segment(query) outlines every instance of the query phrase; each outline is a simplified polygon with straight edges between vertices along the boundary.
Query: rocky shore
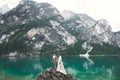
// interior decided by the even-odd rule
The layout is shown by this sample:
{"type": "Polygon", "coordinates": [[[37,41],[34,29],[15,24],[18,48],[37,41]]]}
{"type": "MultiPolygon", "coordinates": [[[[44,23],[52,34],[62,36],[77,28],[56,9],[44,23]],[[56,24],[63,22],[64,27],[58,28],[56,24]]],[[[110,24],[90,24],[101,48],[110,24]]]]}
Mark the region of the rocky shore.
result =
{"type": "Polygon", "coordinates": [[[78,80],[74,78],[69,74],[65,75],[60,72],[53,70],[55,69],[49,68],[51,69],[48,69],[38,75],[35,80],[78,80]]]}

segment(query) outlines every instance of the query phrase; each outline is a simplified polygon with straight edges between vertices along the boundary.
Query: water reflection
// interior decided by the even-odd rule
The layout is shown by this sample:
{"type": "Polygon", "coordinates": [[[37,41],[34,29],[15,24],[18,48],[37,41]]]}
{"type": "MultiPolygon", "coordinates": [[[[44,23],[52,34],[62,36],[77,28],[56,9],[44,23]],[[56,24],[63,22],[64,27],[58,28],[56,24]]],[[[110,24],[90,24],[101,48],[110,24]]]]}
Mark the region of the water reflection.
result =
{"type": "Polygon", "coordinates": [[[9,61],[14,62],[16,62],[16,57],[8,57],[9,61]]]}
{"type": "Polygon", "coordinates": [[[72,67],[69,67],[66,69],[67,73],[68,73],[74,76],[75,76],[80,72],[78,70],[72,67]]]}
{"type": "MultiPolygon", "coordinates": [[[[63,63],[67,72],[67,73],[71,74],[75,77],[80,79],[81,80],[113,80],[120,80],[120,57],[113,57],[103,56],[105,57],[97,56],[99,57],[93,56],[89,58],[84,58],[77,56],[63,56],[63,63]]],[[[16,58],[12,57],[10,58],[0,58],[0,80],[31,80],[35,78],[35,76],[44,70],[52,66],[52,64],[51,60],[52,56],[39,56],[41,57],[25,58],[16,58]]]]}
{"type": "Polygon", "coordinates": [[[50,67],[51,67],[51,63],[49,59],[51,58],[49,57],[50,58],[44,57],[30,58],[22,58],[8,57],[10,58],[6,58],[0,59],[0,75],[5,76],[5,73],[10,73],[11,77],[12,75],[17,76],[26,76],[24,77],[28,76],[32,78],[34,78],[37,74],[50,67]]]}
{"type": "Polygon", "coordinates": [[[93,60],[87,57],[81,57],[79,58],[84,58],[86,60],[83,62],[83,66],[87,71],[88,68],[93,66],[94,64],[94,62],[92,61],[93,60]]]}
{"type": "Polygon", "coordinates": [[[74,76],[81,79],[82,80],[88,80],[86,79],[93,80],[120,80],[120,65],[119,60],[120,62],[120,57],[116,57],[106,56],[103,57],[99,56],[97,57],[93,56],[89,58],[78,57],[77,56],[75,60],[72,59],[74,58],[70,59],[72,57],[70,57],[68,62],[65,58],[65,62],[67,62],[67,64],[65,65],[68,72],[69,73],[70,73],[74,76]]]}

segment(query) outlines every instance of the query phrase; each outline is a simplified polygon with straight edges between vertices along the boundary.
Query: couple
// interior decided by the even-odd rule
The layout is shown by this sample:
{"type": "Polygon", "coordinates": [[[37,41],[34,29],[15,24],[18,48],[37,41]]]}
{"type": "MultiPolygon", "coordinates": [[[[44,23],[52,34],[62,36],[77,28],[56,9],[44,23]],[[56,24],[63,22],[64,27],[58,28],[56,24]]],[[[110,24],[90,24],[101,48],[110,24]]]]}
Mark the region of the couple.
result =
{"type": "Polygon", "coordinates": [[[57,61],[57,56],[55,55],[53,55],[53,59],[52,60],[53,64],[53,68],[58,71],[66,75],[67,74],[64,68],[63,61],[62,63],[62,58],[63,57],[59,56],[57,61]],[[57,65],[57,70],[56,67],[56,63],[57,65]]]}

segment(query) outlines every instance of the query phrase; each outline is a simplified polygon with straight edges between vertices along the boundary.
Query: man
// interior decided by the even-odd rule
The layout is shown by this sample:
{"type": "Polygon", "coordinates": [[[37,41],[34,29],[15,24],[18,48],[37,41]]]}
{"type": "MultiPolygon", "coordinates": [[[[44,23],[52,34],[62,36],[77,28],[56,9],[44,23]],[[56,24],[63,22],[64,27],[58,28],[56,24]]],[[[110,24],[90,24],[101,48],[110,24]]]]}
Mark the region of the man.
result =
{"type": "Polygon", "coordinates": [[[56,72],[56,68],[57,60],[57,56],[54,54],[52,58],[53,68],[56,72]]]}

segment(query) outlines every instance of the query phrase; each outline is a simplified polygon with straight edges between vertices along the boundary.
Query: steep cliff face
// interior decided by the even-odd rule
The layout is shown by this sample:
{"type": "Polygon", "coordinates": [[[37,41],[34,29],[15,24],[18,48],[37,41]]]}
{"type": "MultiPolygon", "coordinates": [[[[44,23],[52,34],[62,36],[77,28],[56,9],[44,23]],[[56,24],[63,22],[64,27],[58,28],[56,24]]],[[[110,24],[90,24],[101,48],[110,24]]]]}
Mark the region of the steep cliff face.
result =
{"type": "Polygon", "coordinates": [[[119,32],[115,33],[111,31],[111,28],[107,21],[103,19],[97,21],[85,14],[77,14],[71,11],[69,11],[65,10],[61,15],[60,13],[55,7],[48,3],[38,3],[31,0],[22,0],[18,6],[5,14],[2,14],[0,17],[0,52],[3,53],[8,53],[18,51],[16,52],[24,53],[33,51],[37,51],[41,53],[50,53],[59,51],[63,51],[67,49],[68,49],[69,46],[72,46],[74,52],[76,50],[76,46],[82,48],[78,50],[78,54],[80,50],[88,49],[86,50],[93,48],[94,50],[94,46],[90,44],[94,44],[101,45],[102,48],[104,45],[104,43],[114,47],[114,46],[119,47],[120,47],[120,39],[119,32]]]}

